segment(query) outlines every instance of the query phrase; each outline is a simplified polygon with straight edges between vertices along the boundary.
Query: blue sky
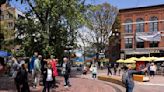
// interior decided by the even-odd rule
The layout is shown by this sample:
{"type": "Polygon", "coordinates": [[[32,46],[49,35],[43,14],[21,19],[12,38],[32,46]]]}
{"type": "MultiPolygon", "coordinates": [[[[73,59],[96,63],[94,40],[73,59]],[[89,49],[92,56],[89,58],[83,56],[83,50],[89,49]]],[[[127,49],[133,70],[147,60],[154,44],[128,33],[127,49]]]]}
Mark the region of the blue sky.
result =
{"type": "MultiPolygon", "coordinates": [[[[106,2],[107,2],[119,8],[119,9],[126,8],[134,7],[147,6],[160,4],[164,4],[164,0],[86,0],[86,3],[93,4],[100,4],[106,2]]],[[[20,5],[20,3],[16,2],[14,1],[16,0],[12,0],[11,4],[15,7],[17,7],[19,9],[24,11],[26,9],[23,7],[27,6],[23,4],[24,5],[20,5]]]]}
{"type": "Polygon", "coordinates": [[[119,9],[126,8],[134,7],[147,6],[160,4],[164,4],[164,0],[87,0],[87,3],[95,4],[99,4],[102,3],[107,2],[119,8],[119,9]]]}

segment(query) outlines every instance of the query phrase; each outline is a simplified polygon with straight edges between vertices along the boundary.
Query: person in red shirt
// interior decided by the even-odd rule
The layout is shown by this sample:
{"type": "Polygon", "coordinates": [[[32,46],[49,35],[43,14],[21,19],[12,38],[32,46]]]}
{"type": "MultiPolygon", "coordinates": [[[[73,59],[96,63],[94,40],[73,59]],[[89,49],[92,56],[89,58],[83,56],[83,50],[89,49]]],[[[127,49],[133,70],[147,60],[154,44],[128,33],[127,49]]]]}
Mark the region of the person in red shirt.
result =
{"type": "Polygon", "coordinates": [[[52,54],[51,56],[51,60],[50,61],[53,71],[53,80],[52,87],[56,86],[56,78],[54,77],[58,76],[57,67],[56,68],[57,62],[57,58],[56,60],[52,54]]]}

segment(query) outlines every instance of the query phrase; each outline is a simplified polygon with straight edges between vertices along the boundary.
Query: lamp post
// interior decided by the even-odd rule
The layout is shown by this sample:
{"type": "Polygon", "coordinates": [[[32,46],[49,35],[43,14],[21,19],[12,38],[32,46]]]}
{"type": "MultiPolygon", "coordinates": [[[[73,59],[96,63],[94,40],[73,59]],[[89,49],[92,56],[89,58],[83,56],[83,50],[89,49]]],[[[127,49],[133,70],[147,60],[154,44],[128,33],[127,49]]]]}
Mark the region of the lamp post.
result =
{"type": "Polygon", "coordinates": [[[115,61],[120,58],[120,31],[119,33],[118,29],[115,29],[112,33],[111,38],[109,42],[109,56],[110,60],[115,61]]]}

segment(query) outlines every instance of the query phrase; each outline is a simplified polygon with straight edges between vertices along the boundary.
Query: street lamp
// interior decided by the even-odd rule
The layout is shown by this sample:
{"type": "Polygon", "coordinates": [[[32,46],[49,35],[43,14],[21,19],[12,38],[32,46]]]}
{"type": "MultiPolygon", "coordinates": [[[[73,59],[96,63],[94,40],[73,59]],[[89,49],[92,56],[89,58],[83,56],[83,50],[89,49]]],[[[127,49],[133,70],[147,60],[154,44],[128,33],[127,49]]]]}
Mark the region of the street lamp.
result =
{"type": "Polygon", "coordinates": [[[120,31],[119,33],[118,29],[115,29],[112,33],[111,38],[109,44],[109,58],[113,60],[112,61],[116,60],[120,58],[120,31]]]}

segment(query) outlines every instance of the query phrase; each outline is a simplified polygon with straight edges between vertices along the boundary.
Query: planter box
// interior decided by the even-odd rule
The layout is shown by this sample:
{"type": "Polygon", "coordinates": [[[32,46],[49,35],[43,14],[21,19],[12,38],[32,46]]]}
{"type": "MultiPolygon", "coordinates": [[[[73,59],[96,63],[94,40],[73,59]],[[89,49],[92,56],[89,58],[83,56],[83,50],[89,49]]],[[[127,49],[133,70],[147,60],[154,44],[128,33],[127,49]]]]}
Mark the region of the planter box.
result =
{"type": "Polygon", "coordinates": [[[143,75],[133,75],[133,79],[136,81],[142,82],[149,81],[149,77],[147,77],[143,75]]]}

